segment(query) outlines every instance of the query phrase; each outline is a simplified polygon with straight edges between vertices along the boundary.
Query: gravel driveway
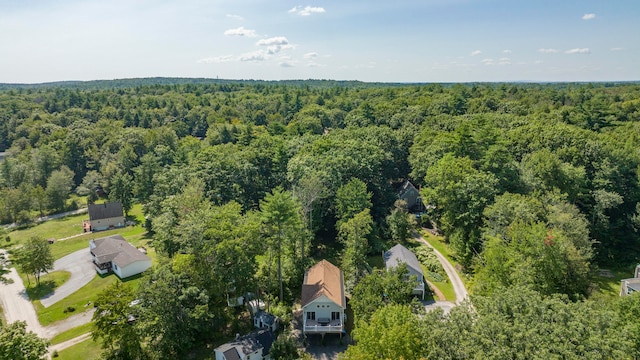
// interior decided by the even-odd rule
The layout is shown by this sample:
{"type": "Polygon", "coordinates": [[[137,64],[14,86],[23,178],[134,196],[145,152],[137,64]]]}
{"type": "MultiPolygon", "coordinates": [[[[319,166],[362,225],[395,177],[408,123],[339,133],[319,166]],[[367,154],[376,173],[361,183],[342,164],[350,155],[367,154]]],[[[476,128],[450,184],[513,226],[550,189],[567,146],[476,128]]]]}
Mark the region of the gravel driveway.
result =
{"type": "Polygon", "coordinates": [[[55,261],[54,266],[54,271],[62,270],[70,272],[71,276],[68,281],[63,284],[52,293],[41,298],[41,304],[46,308],[75,292],[91,281],[96,274],[89,250],[87,245],[87,248],[79,250],[55,261]]]}
{"type": "Polygon", "coordinates": [[[6,322],[10,324],[16,321],[26,321],[28,331],[32,331],[39,336],[44,336],[44,330],[39,322],[34,308],[29,300],[22,280],[18,274],[15,268],[11,268],[7,277],[13,280],[12,284],[0,284],[0,302],[2,305],[6,322]]]}

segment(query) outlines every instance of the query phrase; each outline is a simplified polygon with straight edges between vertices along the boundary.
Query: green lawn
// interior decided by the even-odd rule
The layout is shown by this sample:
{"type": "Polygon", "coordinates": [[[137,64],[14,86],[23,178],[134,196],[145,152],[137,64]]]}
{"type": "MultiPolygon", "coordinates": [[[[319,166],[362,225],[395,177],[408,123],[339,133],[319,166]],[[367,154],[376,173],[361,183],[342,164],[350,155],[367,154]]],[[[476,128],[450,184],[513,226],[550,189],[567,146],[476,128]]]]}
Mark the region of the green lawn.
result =
{"type": "Polygon", "coordinates": [[[27,286],[26,290],[30,299],[35,300],[42,298],[42,297],[51,293],[69,279],[72,273],[65,271],[55,271],[50,273],[45,274],[40,277],[40,285],[36,286],[34,277],[30,277],[30,281],[27,279],[25,274],[20,273],[23,283],[27,286]]]}
{"type": "Polygon", "coordinates": [[[52,359],[67,360],[94,360],[100,358],[101,349],[100,345],[90,338],[80,343],[63,350],[58,353],[58,357],[52,359]]]}
{"type": "MultiPolygon", "coordinates": [[[[452,284],[449,282],[437,282],[427,276],[424,277],[434,286],[440,290],[444,296],[447,301],[455,302],[456,300],[455,292],[454,292],[452,284]]],[[[422,271],[425,271],[424,267],[422,271]]]]}
{"type": "MultiPolygon", "coordinates": [[[[45,326],[57,321],[65,319],[73,315],[84,312],[92,307],[97,295],[105,289],[115,281],[122,281],[114,274],[104,276],[98,275],[86,285],[76,292],[45,309],[38,300],[33,301],[40,323],[45,326]],[[64,311],[70,307],[75,308],[75,311],[64,311]]],[[[126,279],[124,282],[132,286],[136,290],[140,281],[144,274],[126,279]]]]}
{"type": "MultiPolygon", "coordinates": [[[[54,259],[58,259],[83,248],[88,247],[88,241],[92,239],[119,234],[133,244],[138,245],[141,240],[145,239],[146,230],[143,228],[144,218],[142,211],[142,205],[135,204],[129,214],[129,218],[138,221],[136,225],[118,229],[93,233],[89,233],[70,239],[62,241],[57,241],[51,245],[51,249],[54,259]]],[[[36,236],[42,238],[52,238],[59,239],[83,233],[82,224],[82,220],[87,218],[88,214],[82,214],[48,221],[37,225],[27,229],[14,231],[9,234],[12,240],[11,244],[17,244],[25,241],[32,236],[36,236]]]]}
{"type": "Polygon", "coordinates": [[[89,323],[82,325],[59,334],[54,337],[50,340],[51,344],[58,344],[77,337],[92,331],[92,323],[89,323]]]}
{"type": "Polygon", "coordinates": [[[52,238],[59,239],[82,233],[83,232],[82,223],[83,219],[88,219],[88,214],[79,214],[81,215],[70,216],[58,219],[50,220],[25,229],[12,231],[8,234],[11,238],[11,244],[18,244],[23,243],[28,239],[33,236],[45,239],[52,238]]]}
{"type": "Polygon", "coordinates": [[[634,267],[628,267],[630,268],[617,269],[613,269],[609,271],[604,271],[598,274],[594,278],[594,290],[591,295],[592,298],[603,298],[608,300],[619,297],[621,286],[621,280],[624,279],[633,277],[634,267]]]}
{"type": "MultiPolygon", "coordinates": [[[[11,238],[11,244],[15,244],[24,242],[30,237],[35,236],[46,239],[51,238],[60,239],[83,233],[83,229],[82,224],[84,220],[88,219],[88,214],[81,214],[79,215],[69,216],[59,219],[50,220],[33,226],[26,229],[14,230],[8,234],[11,238]]],[[[144,230],[141,225],[145,222],[141,204],[135,204],[129,212],[129,220],[137,221],[138,225],[125,228],[129,231],[133,231],[129,229],[139,228],[144,230]]],[[[118,230],[112,230],[96,234],[108,233],[118,230]]]]}

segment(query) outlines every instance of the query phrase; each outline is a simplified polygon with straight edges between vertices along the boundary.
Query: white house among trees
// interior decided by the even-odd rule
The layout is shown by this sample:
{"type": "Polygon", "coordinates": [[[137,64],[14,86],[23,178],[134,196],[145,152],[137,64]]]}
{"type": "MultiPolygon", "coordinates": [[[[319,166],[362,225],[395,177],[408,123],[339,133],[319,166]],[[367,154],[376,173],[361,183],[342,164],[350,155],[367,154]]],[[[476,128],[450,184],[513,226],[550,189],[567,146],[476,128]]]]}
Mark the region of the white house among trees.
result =
{"type": "Polygon", "coordinates": [[[89,241],[90,250],[96,270],[99,274],[105,274],[112,271],[122,279],[141,273],[152,266],[151,259],[125,240],[120,234],[89,241]]]}
{"type": "Polygon", "coordinates": [[[323,336],[327,333],[338,333],[342,334],[344,329],[346,303],[344,287],[344,276],[342,271],[337,267],[326,260],[322,260],[308,270],[305,274],[302,289],[303,329],[305,334],[315,333],[323,336]]]}

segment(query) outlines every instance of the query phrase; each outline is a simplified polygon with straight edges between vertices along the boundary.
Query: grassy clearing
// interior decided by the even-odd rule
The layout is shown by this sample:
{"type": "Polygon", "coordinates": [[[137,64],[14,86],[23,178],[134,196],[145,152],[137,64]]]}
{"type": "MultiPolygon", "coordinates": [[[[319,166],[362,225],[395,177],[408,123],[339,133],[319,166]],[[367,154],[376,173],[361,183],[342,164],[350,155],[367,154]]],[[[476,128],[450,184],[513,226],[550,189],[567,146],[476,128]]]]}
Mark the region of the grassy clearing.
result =
{"type": "Polygon", "coordinates": [[[425,278],[442,293],[447,301],[455,302],[456,298],[454,290],[452,284],[449,282],[438,282],[434,281],[427,276],[425,276],[425,278]]]}
{"type": "Polygon", "coordinates": [[[79,214],[81,215],[68,216],[63,218],[50,220],[28,228],[19,230],[14,230],[8,234],[11,238],[11,244],[15,245],[23,243],[31,237],[36,237],[44,239],[53,238],[57,239],[64,238],[81,233],[83,232],[82,223],[83,220],[88,218],[88,214],[79,214]]]}
{"type": "Polygon", "coordinates": [[[89,338],[89,339],[63,350],[59,352],[59,356],[53,359],[64,360],[94,360],[100,358],[101,349],[100,345],[89,338]]]}
{"type": "Polygon", "coordinates": [[[594,290],[591,295],[592,298],[603,298],[608,300],[619,297],[621,286],[621,280],[624,279],[633,277],[634,271],[634,266],[627,267],[629,268],[615,269],[601,272],[594,277],[594,290]]]}
{"type": "MultiPolygon", "coordinates": [[[[55,260],[88,246],[88,240],[119,234],[120,234],[133,244],[138,245],[141,241],[145,239],[146,230],[143,228],[144,218],[141,204],[135,204],[130,212],[129,219],[137,223],[136,225],[118,229],[93,233],[89,233],[63,241],[57,241],[51,245],[51,251],[55,260]]],[[[88,217],[87,213],[82,215],[71,216],[60,219],[51,220],[37,225],[27,229],[13,231],[9,234],[12,240],[10,244],[15,245],[23,242],[33,236],[41,238],[52,238],[59,239],[81,234],[83,234],[82,221],[88,217]]]]}
{"type": "MultiPolygon", "coordinates": [[[[97,295],[109,286],[116,281],[121,281],[116,275],[112,274],[104,276],[98,275],[86,285],[79,290],[67,297],[47,308],[44,308],[39,300],[33,301],[40,323],[45,326],[57,321],[63,320],[73,315],[84,312],[92,307],[97,295]],[[64,311],[73,307],[75,311],[64,311]]],[[[136,290],[143,275],[126,278],[124,282],[130,285],[136,290]]]]}
{"type": "Polygon", "coordinates": [[[70,277],[72,273],[65,271],[56,271],[40,276],[40,286],[35,284],[35,281],[32,277],[29,282],[25,274],[20,274],[24,284],[30,284],[26,289],[29,299],[34,300],[42,299],[40,298],[51,293],[57,288],[67,281],[70,277]]]}
{"type": "Polygon", "coordinates": [[[50,340],[51,344],[58,344],[69,340],[90,332],[92,331],[92,323],[88,323],[83,325],[82,325],[64,332],[57,335],[50,340]]]}

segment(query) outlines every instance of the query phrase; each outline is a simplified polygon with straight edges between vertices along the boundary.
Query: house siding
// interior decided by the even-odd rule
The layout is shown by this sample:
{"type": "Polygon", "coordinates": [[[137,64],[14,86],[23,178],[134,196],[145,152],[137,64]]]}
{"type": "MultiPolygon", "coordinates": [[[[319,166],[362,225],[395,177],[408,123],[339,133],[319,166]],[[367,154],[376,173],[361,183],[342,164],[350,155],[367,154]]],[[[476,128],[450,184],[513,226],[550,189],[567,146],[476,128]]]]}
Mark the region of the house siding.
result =
{"type": "Polygon", "coordinates": [[[114,263],[113,266],[113,271],[121,278],[126,278],[143,272],[152,266],[150,259],[146,261],[139,261],[132,263],[127,266],[123,268],[114,263]]]}
{"type": "Polygon", "coordinates": [[[119,228],[125,226],[125,220],[124,215],[120,217],[108,218],[104,219],[94,220],[90,220],[91,231],[100,231],[107,230],[111,228],[119,228]]]}
{"type": "Polygon", "coordinates": [[[321,296],[321,297],[303,307],[303,321],[304,331],[313,333],[314,332],[320,333],[327,332],[341,332],[344,328],[344,309],[340,306],[326,297],[327,296],[321,296]],[[339,312],[339,325],[332,325],[336,323],[331,320],[331,326],[323,326],[316,323],[320,319],[327,319],[332,320],[332,312],[339,312]],[[308,321],[308,313],[315,313],[314,318],[316,320],[308,321]]]}

